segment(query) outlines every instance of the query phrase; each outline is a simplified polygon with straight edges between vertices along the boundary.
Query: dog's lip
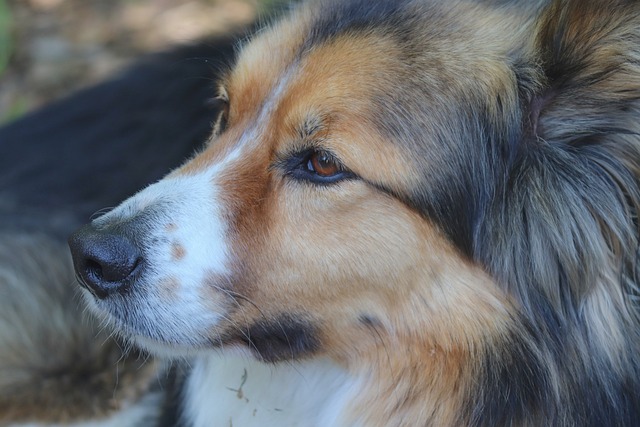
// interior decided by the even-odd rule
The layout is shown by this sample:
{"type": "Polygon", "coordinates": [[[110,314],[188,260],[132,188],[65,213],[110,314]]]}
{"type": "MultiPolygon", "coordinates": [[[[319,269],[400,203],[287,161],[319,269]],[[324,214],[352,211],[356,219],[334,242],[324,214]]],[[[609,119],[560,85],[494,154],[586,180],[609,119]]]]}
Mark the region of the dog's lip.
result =
{"type": "Polygon", "coordinates": [[[117,310],[113,310],[113,301],[109,301],[95,298],[88,293],[86,295],[90,302],[91,309],[100,317],[107,318],[111,328],[117,331],[120,336],[145,348],[161,349],[165,352],[170,351],[176,351],[181,353],[202,351],[234,344],[224,339],[221,335],[214,334],[210,337],[204,338],[198,342],[193,341],[188,343],[161,333],[154,333],[140,328],[136,328],[135,324],[123,319],[117,310]]]}

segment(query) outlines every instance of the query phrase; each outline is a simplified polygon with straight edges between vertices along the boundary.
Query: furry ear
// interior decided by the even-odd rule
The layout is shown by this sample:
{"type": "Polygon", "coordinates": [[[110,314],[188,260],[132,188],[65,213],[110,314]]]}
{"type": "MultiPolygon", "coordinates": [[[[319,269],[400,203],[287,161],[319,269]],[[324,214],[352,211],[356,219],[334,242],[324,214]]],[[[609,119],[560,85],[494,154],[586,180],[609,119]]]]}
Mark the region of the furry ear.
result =
{"type": "MultiPolygon", "coordinates": [[[[603,141],[611,134],[637,134],[640,124],[638,119],[640,92],[640,10],[638,2],[618,0],[572,0],[554,2],[541,17],[537,32],[536,46],[542,68],[545,89],[534,96],[531,102],[531,129],[534,136],[546,142],[580,145],[592,143],[596,140],[603,141]]],[[[633,155],[639,154],[634,148],[633,155]]]]}
{"type": "Polygon", "coordinates": [[[620,0],[557,0],[542,13],[537,25],[535,44],[519,72],[523,132],[505,162],[506,168],[495,184],[495,192],[476,229],[474,240],[474,255],[514,299],[529,320],[540,347],[557,357],[554,368],[563,380],[559,410],[571,414],[581,413],[596,426],[610,423],[612,412],[631,423],[639,417],[640,399],[628,390],[638,390],[639,384],[635,377],[623,377],[618,383],[609,381],[621,372],[638,372],[637,357],[639,351],[638,268],[640,185],[640,3],[620,0]],[[581,369],[590,374],[589,378],[574,374],[581,369]]]}
{"type": "MultiPolygon", "coordinates": [[[[548,145],[575,164],[583,164],[584,168],[575,169],[586,176],[566,176],[575,181],[583,191],[584,208],[596,219],[597,227],[591,230],[594,234],[601,233],[606,241],[609,262],[635,264],[638,241],[638,215],[640,205],[640,3],[632,0],[554,0],[539,19],[535,45],[543,77],[543,88],[532,99],[530,111],[531,134],[539,144],[548,145]],[[616,200],[606,200],[614,194],[616,200]],[[624,257],[634,258],[625,261],[624,257]]],[[[624,277],[626,267],[620,266],[616,273],[624,277]]],[[[635,272],[626,271],[634,277],[635,272]]]]}
{"type": "Polygon", "coordinates": [[[521,77],[520,87],[524,105],[522,138],[511,155],[504,181],[496,183],[496,197],[477,230],[474,250],[476,255],[521,303],[525,311],[534,317],[543,312],[554,317],[571,318],[584,326],[612,314],[585,310],[586,305],[598,303],[595,294],[606,295],[618,313],[636,312],[630,306],[636,287],[635,260],[639,234],[637,220],[640,204],[639,178],[640,162],[640,3],[621,0],[556,0],[542,13],[537,23],[535,41],[527,65],[527,78],[521,77]]]}

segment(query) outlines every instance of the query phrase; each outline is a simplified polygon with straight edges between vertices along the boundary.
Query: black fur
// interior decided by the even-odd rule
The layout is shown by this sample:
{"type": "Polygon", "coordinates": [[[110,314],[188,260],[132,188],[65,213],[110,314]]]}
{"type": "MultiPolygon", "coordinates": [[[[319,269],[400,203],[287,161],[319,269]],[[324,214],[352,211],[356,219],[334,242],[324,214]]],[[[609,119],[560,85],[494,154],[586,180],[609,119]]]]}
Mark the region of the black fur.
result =
{"type": "Polygon", "coordinates": [[[162,411],[156,427],[188,427],[184,420],[182,404],[184,398],[183,393],[184,385],[188,375],[189,371],[185,366],[178,364],[170,368],[165,386],[166,392],[162,411]]]}
{"type": "Polygon", "coordinates": [[[264,319],[250,326],[247,332],[241,338],[250,349],[254,350],[261,359],[267,362],[277,362],[285,360],[293,360],[312,355],[319,347],[319,341],[313,323],[301,316],[289,314],[284,314],[272,319],[264,319]]]}
{"type": "Polygon", "coordinates": [[[546,370],[544,353],[539,350],[540,343],[531,339],[535,329],[525,321],[518,322],[519,328],[510,331],[503,344],[505,348],[502,354],[487,353],[479,366],[477,390],[469,395],[469,401],[466,406],[471,411],[469,426],[480,426],[526,425],[532,419],[545,420],[546,425],[556,425],[550,420],[558,420],[554,407],[546,404],[548,396],[553,394],[551,374],[546,370]]]}
{"type": "Polygon", "coordinates": [[[24,117],[0,129],[0,222],[9,226],[24,228],[36,228],[46,223],[51,225],[56,233],[64,237],[98,210],[115,205],[137,190],[156,180],[189,157],[194,150],[206,141],[219,108],[215,101],[215,77],[233,56],[233,38],[208,41],[145,59],[115,78],[97,86],[91,87],[24,117]]]}
{"type": "Polygon", "coordinates": [[[397,29],[404,25],[408,16],[404,12],[407,2],[403,0],[392,2],[373,2],[365,0],[344,2],[337,2],[325,7],[325,11],[318,16],[322,17],[315,21],[313,26],[308,32],[307,37],[302,46],[302,53],[306,52],[316,46],[346,33],[356,33],[371,31],[381,31],[385,28],[393,28],[391,32],[395,33],[397,29]]]}

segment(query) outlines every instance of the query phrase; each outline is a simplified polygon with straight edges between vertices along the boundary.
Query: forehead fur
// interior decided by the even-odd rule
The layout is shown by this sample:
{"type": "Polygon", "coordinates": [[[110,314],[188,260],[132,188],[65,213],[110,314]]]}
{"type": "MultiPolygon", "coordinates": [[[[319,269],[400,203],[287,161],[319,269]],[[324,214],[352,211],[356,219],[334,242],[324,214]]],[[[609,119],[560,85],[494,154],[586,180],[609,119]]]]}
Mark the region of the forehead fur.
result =
{"type": "Polygon", "coordinates": [[[460,1],[442,2],[393,1],[367,2],[340,2],[331,0],[311,3],[295,11],[294,18],[262,32],[241,54],[236,68],[228,80],[231,96],[231,119],[252,116],[285,79],[288,88],[271,121],[270,135],[290,134],[310,113],[332,119],[332,131],[339,130],[354,137],[347,151],[332,146],[341,156],[351,156],[355,162],[348,165],[383,189],[437,222],[457,245],[469,253],[475,211],[487,189],[478,187],[478,173],[471,165],[490,155],[492,138],[506,145],[496,149],[505,151],[519,129],[509,127],[519,123],[518,70],[519,55],[527,51],[522,34],[531,29],[528,15],[518,5],[500,8],[488,7],[488,3],[460,1]],[[374,159],[357,155],[361,141],[377,141],[386,152],[374,159]],[[360,161],[382,165],[375,177],[360,161]],[[513,34],[512,38],[502,37],[505,32],[513,34]],[[340,117],[347,126],[337,125],[340,117]],[[393,173],[399,167],[404,173],[393,173]]]}
{"type": "MultiPolygon", "coordinates": [[[[255,126],[257,121],[265,121],[257,124],[262,129],[258,143],[262,146],[269,146],[272,153],[283,155],[293,151],[309,137],[334,153],[354,172],[373,183],[397,189],[406,188],[412,180],[410,156],[392,144],[379,132],[383,125],[377,121],[387,116],[378,114],[382,105],[374,101],[384,99],[402,67],[399,57],[401,53],[392,39],[373,34],[354,34],[338,36],[300,55],[300,44],[284,45],[293,39],[276,37],[280,30],[263,34],[244,51],[238,61],[238,65],[226,81],[231,100],[230,122],[240,127],[255,126]],[[267,102],[271,102],[267,113],[258,117],[267,102]],[[278,52],[271,55],[263,54],[268,50],[278,52]],[[399,169],[405,170],[403,174],[394,173],[399,169]],[[386,56],[380,57],[379,52],[385,52],[386,56]]],[[[280,24],[285,32],[300,33],[302,29],[280,24]]]]}

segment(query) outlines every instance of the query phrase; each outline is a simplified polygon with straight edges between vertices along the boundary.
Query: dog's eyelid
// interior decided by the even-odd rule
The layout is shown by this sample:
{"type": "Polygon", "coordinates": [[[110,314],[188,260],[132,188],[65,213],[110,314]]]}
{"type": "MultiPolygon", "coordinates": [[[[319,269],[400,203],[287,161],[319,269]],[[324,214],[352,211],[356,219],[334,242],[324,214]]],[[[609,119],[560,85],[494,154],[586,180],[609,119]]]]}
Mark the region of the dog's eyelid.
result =
{"type": "Polygon", "coordinates": [[[357,176],[347,168],[334,153],[332,150],[314,145],[305,145],[306,148],[293,148],[286,152],[276,155],[276,160],[274,163],[274,168],[280,169],[285,175],[298,181],[302,181],[317,185],[330,185],[348,179],[353,179],[357,176]],[[318,156],[322,156],[330,162],[335,164],[335,173],[327,175],[323,175],[321,171],[315,171],[312,165],[313,159],[318,156]]]}
{"type": "Polygon", "coordinates": [[[327,148],[322,145],[322,140],[306,140],[296,144],[293,144],[285,150],[276,153],[275,157],[277,164],[289,163],[291,161],[296,161],[301,163],[307,161],[312,153],[317,152],[325,153],[335,161],[339,162],[342,165],[338,157],[333,150],[327,148]]]}

